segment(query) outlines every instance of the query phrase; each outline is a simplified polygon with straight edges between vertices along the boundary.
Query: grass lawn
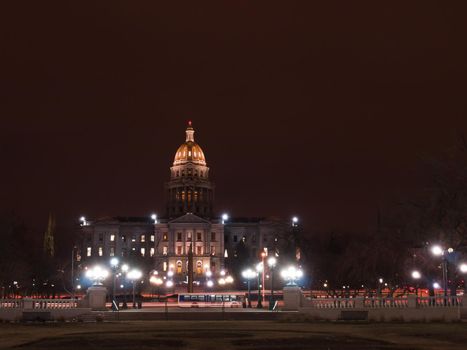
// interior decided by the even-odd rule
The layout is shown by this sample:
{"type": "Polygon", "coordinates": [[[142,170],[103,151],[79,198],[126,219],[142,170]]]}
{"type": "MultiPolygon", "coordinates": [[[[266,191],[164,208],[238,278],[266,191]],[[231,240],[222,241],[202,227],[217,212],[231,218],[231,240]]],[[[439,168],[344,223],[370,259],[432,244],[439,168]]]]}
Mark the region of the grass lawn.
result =
{"type": "Polygon", "coordinates": [[[0,324],[0,349],[18,348],[27,349],[112,349],[116,350],[125,349],[204,349],[272,350],[287,349],[334,349],[338,350],[353,349],[467,349],[467,323],[440,324],[425,324],[421,323],[407,324],[379,323],[375,324],[313,323],[293,323],[270,321],[135,321],[133,322],[97,323],[10,324],[0,324]]]}

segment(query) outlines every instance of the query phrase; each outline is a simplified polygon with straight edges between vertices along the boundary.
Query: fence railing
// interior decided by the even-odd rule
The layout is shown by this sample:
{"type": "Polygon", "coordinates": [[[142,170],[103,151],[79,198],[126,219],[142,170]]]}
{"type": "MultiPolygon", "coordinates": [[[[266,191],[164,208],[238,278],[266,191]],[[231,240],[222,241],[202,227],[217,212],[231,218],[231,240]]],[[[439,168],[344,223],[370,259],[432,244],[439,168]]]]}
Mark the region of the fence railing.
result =
{"type": "Polygon", "coordinates": [[[23,299],[0,299],[0,309],[40,309],[44,310],[51,309],[68,309],[77,308],[78,300],[76,299],[39,299],[25,298],[23,299]]]}
{"type": "Polygon", "coordinates": [[[23,308],[23,300],[21,299],[0,299],[0,309],[10,309],[23,308]]]}
{"type": "Polygon", "coordinates": [[[421,308],[444,307],[459,307],[463,306],[463,296],[454,296],[418,297],[410,295],[409,296],[393,298],[373,297],[361,298],[363,297],[349,298],[303,298],[302,306],[323,309],[338,309],[361,308],[421,308]]]}
{"type": "Polygon", "coordinates": [[[434,297],[422,297],[417,299],[417,305],[424,308],[427,307],[456,307],[463,306],[462,297],[460,296],[438,296],[434,297]]]}

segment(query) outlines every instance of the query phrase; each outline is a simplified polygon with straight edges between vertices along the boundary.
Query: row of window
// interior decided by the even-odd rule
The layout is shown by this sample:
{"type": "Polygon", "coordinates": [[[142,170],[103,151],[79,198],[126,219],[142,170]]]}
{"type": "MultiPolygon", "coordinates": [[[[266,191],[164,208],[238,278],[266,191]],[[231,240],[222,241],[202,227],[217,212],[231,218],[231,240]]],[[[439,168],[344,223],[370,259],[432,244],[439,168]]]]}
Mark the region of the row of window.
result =
{"type": "MultiPolygon", "coordinates": [[[[138,236],[138,241],[142,243],[146,242],[149,235],[149,238],[150,242],[155,242],[155,238],[154,234],[146,235],[147,234],[142,234],[138,236]]],[[[111,234],[109,235],[109,239],[112,243],[113,242],[117,239],[115,234],[111,234]]],[[[104,233],[99,233],[98,240],[99,238],[99,242],[103,242],[104,240],[104,233]]],[[[127,240],[127,235],[121,235],[121,238],[120,236],[122,242],[126,242],[127,240]]],[[[136,242],[137,240],[137,236],[132,234],[131,238],[131,242],[136,242]]],[[[93,236],[89,234],[87,237],[87,241],[91,241],[92,237],[93,236]]]]}
{"type": "MultiPolygon", "coordinates": [[[[203,247],[201,246],[197,246],[194,252],[197,255],[203,255],[203,247]]],[[[176,255],[183,255],[183,246],[177,246],[176,249],[176,255]]],[[[216,254],[216,250],[215,246],[210,246],[210,255],[214,255],[216,254]]],[[[167,251],[166,248],[168,247],[163,247],[163,255],[167,255],[167,251]]],[[[188,246],[185,250],[186,252],[186,254],[188,254],[189,248],[188,246]]],[[[192,249],[193,251],[193,246],[192,249]]]]}
{"type": "MultiPolygon", "coordinates": [[[[196,262],[195,269],[195,273],[200,275],[204,273],[208,270],[215,272],[216,268],[216,264],[213,260],[210,264],[210,266],[203,266],[203,262],[199,260],[196,262]]],[[[183,264],[182,261],[178,260],[175,266],[171,265],[170,268],[172,271],[175,270],[174,272],[178,274],[182,274],[182,268],[183,264]]],[[[163,262],[163,271],[165,272],[167,271],[169,267],[167,262],[163,262]]],[[[188,270],[188,261],[186,261],[186,270],[188,270]]]]}
{"type": "MultiPolygon", "coordinates": [[[[190,231],[186,233],[186,241],[192,241],[192,231],[191,233],[190,231]]],[[[202,241],[202,232],[197,232],[196,235],[196,240],[198,241],[202,241]]],[[[177,241],[182,241],[182,232],[177,232],[177,241]]],[[[216,232],[211,232],[211,241],[216,241],[216,232]]],[[[164,238],[167,238],[167,236],[164,236],[164,238]]],[[[168,239],[163,239],[166,240],[168,239]]]]}
{"type": "MultiPolygon", "coordinates": [[[[188,176],[190,176],[195,175],[193,176],[198,177],[198,170],[194,169],[194,171],[190,168],[188,168],[186,174],[188,176]]],[[[178,169],[176,172],[176,177],[180,177],[180,175],[183,177],[185,177],[185,170],[181,170],[181,173],[178,169]]],[[[199,172],[199,177],[203,178],[204,176],[204,172],[202,171],[199,172]]]]}
{"type": "MultiPolygon", "coordinates": [[[[100,257],[104,256],[104,251],[103,247],[98,247],[97,250],[97,255],[100,257]]],[[[141,249],[140,247],[139,254],[143,257],[145,257],[147,252],[146,248],[142,247],[141,249]]],[[[92,247],[87,247],[86,250],[86,256],[91,258],[92,254],[92,247]]],[[[155,255],[155,248],[151,247],[149,250],[149,256],[152,257],[155,255]]],[[[109,254],[109,256],[115,256],[115,249],[114,247],[110,247],[109,254]]],[[[122,249],[122,256],[127,256],[127,251],[124,247],[124,249],[122,249]]],[[[136,248],[134,246],[131,251],[136,252],[136,248]]]]}
{"type": "MultiPolygon", "coordinates": [[[[239,242],[238,238],[240,237],[237,235],[232,235],[232,241],[235,243],[239,242]]],[[[227,235],[224,235],[224,242],[227,243],[229,242],[229,235],[225,234],[227,235]]],[[[252,243],[256,243],[256,235],[252,235],[251,237],[251,241],[252,243]]],[[[241,238],[242,241],[246,243],[247,241],[247,236],[243,235],[241,238]]],[[[267,243],[268,241],[268,237],[266,236],[263,237],[263,242],[267,243]]],[[[273,242],[277,242],[279,238],[275,237],[273,242]]]]}

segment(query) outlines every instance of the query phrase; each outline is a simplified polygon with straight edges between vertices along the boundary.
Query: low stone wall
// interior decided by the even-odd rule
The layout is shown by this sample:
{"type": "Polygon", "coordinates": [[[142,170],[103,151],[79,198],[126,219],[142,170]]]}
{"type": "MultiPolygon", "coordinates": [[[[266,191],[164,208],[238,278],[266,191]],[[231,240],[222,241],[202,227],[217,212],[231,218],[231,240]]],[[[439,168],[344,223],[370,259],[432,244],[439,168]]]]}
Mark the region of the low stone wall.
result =
{"type": "Polygon", "coordinates": [[[413,295],[403,298],[313,298],[314,299],[305,298],[301,290],[296,286],[289,286],[284,288],[284,310],[297,311],[301,314],[304,314],[307,318],[319,320],[363,320],[382,322],[386,321],[417,322],[443,321],[448,322],[459,321],[463,315],[467,314],[467,295],[462,296],[419,298],[413,295]]]}
{"type": "Polygon", "coordinates": [[[432,308],[418,309],[404,308],[382,309],[357,308],[347,309],[321,309],[309,307],[303,307],[299,309],[299,313],[305,313],[311,320],[329,320],[333,321],[346,319],[344,312],[367,313],[365,320],[379,322],[393,322],[397,321],[404,322],[454,322],[460,320],[460,308],[432,308]]]}

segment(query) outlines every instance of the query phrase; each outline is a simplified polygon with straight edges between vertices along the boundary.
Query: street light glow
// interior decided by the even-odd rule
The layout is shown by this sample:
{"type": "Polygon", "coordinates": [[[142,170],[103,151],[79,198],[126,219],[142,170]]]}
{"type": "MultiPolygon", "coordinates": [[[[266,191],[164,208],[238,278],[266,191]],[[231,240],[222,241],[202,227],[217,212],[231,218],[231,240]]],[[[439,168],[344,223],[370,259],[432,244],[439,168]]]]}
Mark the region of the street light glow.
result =
{"type": "Polygon", "coordinates": [[[211,288],[211,286],[212,288],[214,284],[212,280],[208,280],[207,283],[207,287],[211,288]]]}
{"type": "Polygon", "coordinates": [[[467,263],[462,263],[459,267],[460,271],[463,273],[467,273],[467,263]]]}
{"type": "Polygon", "coordinates": [[[154,222],[156,225],[157,221],[157,215],[156,214],[152,214],[151,217],[151,218],[154,222]]]}
{"type": "Polygon", "coordinates": [[[127,274],[127,277],[131,280],[137,280],[141,278],[142,276],[142,272],[140,270],[134,269],[127,274]]]}
{"type": "Polygon", "coordinates": [[[439,245],[436,245],[431,248],[431,250],[432,254],[436,256],[440,256],[443,255],[444,251],[443,250],[439,245]]]}
{"type": "Polygon", "coordinates": [[[419,271],[415,270],[413,271],[412,271],[411,275],[413,279],[420,279],[421,277],[421,273],[419,271]]]}
{"type": "Polygon", "coordinates": [[[248,280],[253,278],[256,277],[256,273],[250,268],[247,269],[242,272],[242,274],[243,278],[248,279],[248,280]]]}
{"type": "Polygon", "coordinates": [[[127,264],[123,264],[121,268],[121,269],[123,272],[127,272],[129,269],[129,265],[127,264]]]}
{"type": "Polygon", "coordinates": [[[172,280],[168,280],[166,283],[166,287],[170,288],[173,287],[174,284],[172,280]]]}
{"type": "Polygon", "coordinates": [[[433,284],[433,288],[436,289],[440,289],[441,287],[439,283],[438,282],[434,282],[433,284]]]}
{"type": "Polygon", "coordinates": [[[163,280],[160,278],[154,275],[150,277],[149,281],[151,284],[159,286],[163,284],[163,280]]]}
{"type": "Polygon", "coordinates": [[[295,281],[303,277],[303,274],[302,270],[293,266],[291,266],[286,269],[281,270],[281,277],[284,279],[289,281],[288,285],[296,285],[295,281]]]}
{"type": "Polygon", "coordinates": [[[269,267],[274,267],[276,265],[277,261],[278,260],[274,257],[272,256],[268,258],[267,262],[269,267]]]}
{"type": "Polygon", "coordinates": [[[119,259],[117,257],[113,257],[112,259],[111,257],[110,264],[113,268],[117,267],[119,263],[119,259]]]}
{"type": "Polygon", "coordinates": [[[102,281],[106,279],[108,277],[109,273],[108,271],[100,266],[97,265],[92,268],[87,270],[85,274],[85,276],[93,281],[93,283],[97,285],[102,284],[102,281]]]}

